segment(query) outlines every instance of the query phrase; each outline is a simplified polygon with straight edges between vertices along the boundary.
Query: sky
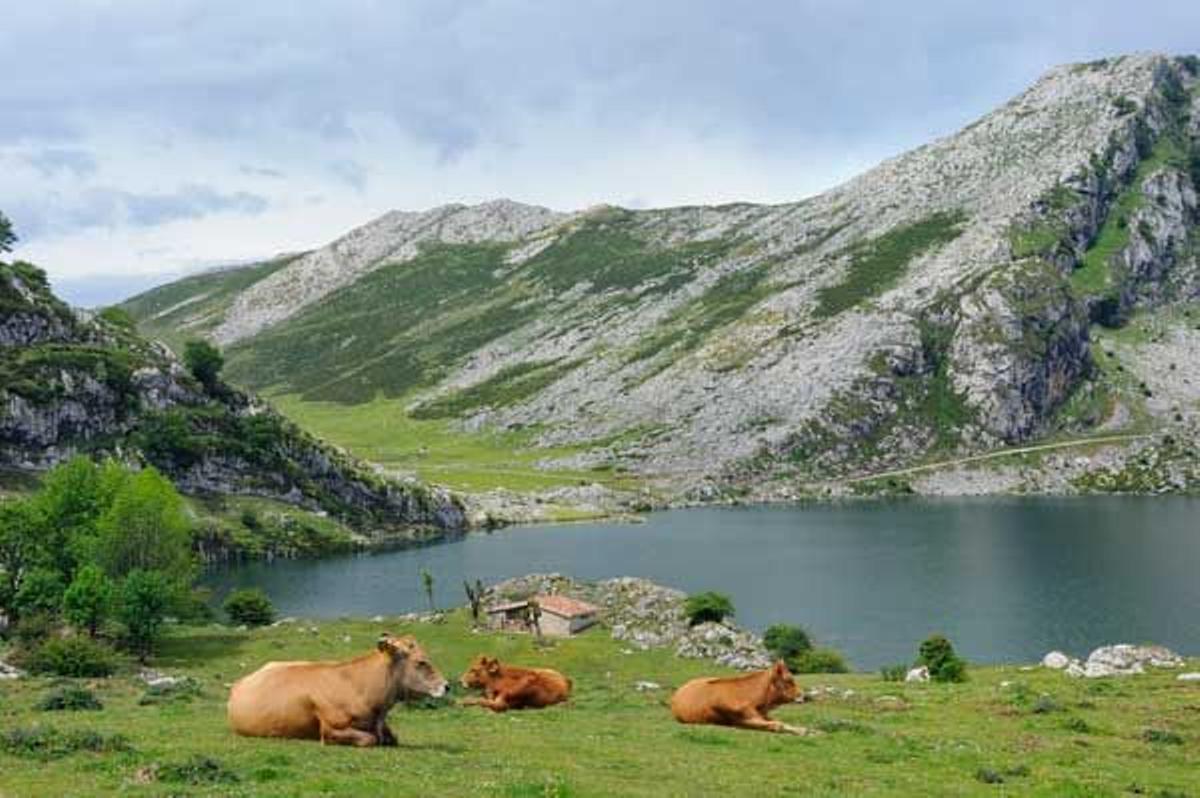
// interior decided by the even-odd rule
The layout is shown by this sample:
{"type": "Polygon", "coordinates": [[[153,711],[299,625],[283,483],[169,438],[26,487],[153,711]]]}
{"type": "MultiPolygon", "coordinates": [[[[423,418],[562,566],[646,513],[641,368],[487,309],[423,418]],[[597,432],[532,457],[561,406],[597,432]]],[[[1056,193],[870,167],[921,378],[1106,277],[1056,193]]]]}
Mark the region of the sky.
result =
{"type": "Polygon", "coordinates": [[[893,155],[954,131],[1021,91],[1052,65],[1136,51],[1200,53],[1200,3],[1054,0],[866,2],[682,0],[303,0],[40,0],[34,4],[3,0],[0,35],[0,203],[22,237],[14,255],[40,264],[66,299],[85,306],[110,302],[191,271],[320,246],[385,212],[505,197],[567,211],[604,203],[641,207],[734,201],[785,202],[820,192],[893,155]]]}

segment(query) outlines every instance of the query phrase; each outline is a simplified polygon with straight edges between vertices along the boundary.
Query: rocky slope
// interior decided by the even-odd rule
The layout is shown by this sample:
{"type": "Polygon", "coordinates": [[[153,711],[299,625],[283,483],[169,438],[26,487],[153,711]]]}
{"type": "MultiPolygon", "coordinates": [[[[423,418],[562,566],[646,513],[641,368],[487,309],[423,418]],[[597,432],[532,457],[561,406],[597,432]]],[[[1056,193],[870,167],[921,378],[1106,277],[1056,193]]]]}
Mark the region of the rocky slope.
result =
{"type": "Polygon", "coordinates": [[[1086,434],[1121,421],[1109,415],[1064,418],[1064,410],[1098,392],[1095,331],[1123,327],[1136,314],[1200,296],[1197,238],[1200,131],[1197,58],[1138,55],[1055,68],[1027,91],[958,133],[902,155],[818,197],[780,206],[744,204],[637,211],[606,207],[566,215],[506,201],[387,215],[320,250],[289,260],[160,288],[125,304],[149,333],[206,334],[226,347],[233,379],[247,386],[354,406],[382,396],[402,404],[412,418],[449,419],[463,431],[534,430],[538,446],[572,447],[573,454],[544,461],[545,468],[618,468],[640,476],[676,497],[710,498],[731,495],[786,498],[817,482],[1012,445],[1059,433],[1086,434]]]}
{"type": "Polygon", "coordinates": [[[130,318],[111,309],[96,316],[75,313],[50,292],[44,273],[28,263],[0,263],[0,468],[36,472],[80,452],[151,463],[169,475],[184,492],[238,494],[268,497],[327,512],[372,529],[403,527],[455,528],[463,524],[461,505],[444,494],[413,484],[401,484],[382,479],[350,458],[299,430],[254,397],[220,384],[206,386],[194,379],[164,346],[146,341],[133,330],[130,318]]]}

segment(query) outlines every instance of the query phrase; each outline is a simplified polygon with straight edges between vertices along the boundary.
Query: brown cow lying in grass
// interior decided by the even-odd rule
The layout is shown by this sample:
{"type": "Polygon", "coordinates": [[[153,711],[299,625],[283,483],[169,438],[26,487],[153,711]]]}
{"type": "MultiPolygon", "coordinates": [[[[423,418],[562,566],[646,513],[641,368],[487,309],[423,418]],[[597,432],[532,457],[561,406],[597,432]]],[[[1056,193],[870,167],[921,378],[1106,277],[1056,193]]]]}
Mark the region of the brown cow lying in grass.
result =
{"type": "Polygon", "coordinates": [[[464,688],[483,688],[484,698],[463,700],[463,704],[484,706],[496,712],[502,712],[508,709],[541,708],[568,700],[572,684],[571,680],[554,670],[542,668],[524,668],[502,665],[497,659],[479,655],[459,680],[464,688]]]}
{"type": "Polygon", "coordinates": [[[320,739],[322,743],[349,744],[358,746],[395,745],[397,740],[386,722],[389,710],[405,692],[441,698],[449,686],[413,637],[394,637],[386,633],[379,638],[376,651],[343,662],[271,662],[234,684],[228,703],[228,720],[235,733],[248,736],[320,739]]]}
{"type": "Polygon", "coordinates": [[[799,693],[797,685],[783,661],[779,661],[771,668],[741,676],[718,678],[697,678],[686,683],[676,691],[671,700],[671,711],[680,723],[723,725],[751,729],[807,735],[807,730],[770,719],[767,712],[778,706],[795,701],[799,693]]]}

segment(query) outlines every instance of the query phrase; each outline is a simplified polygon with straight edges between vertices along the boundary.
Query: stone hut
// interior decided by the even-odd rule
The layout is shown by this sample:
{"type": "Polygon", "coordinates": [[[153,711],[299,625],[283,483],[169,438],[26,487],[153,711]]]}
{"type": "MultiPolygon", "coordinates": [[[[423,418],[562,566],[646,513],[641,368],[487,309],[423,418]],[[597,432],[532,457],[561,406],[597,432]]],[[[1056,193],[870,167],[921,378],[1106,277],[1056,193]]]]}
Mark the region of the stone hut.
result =
{"type": "MultiPolygon", "coordinates": [[[[540,609],[540,625],[543,635],[555,637],[568,637],[578,633],[596,623],[598,608],[585,602],[560,595],[538,595],[534,597],[540,609]]],[[[527,623],[529,600],[521,600],[494,605],[486,609],[488,628],[493,630],[526,632],[531,631],[527,623]]]]}

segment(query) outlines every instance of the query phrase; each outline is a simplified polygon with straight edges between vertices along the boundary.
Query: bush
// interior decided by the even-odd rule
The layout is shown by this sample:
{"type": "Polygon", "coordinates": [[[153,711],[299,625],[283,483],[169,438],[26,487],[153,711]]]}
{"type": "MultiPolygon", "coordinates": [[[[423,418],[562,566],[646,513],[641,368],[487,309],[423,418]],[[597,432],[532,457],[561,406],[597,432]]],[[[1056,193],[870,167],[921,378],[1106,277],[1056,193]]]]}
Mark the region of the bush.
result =
{"type": "Polygon", "coordinates": [[[202,340],[193,340],[186,342],[183,357],[184,363],[195,378],[209,390],[217,386],[220,372],[224,364],[224,360],[219,350],[211,344],[202,340]]]}
{"type": "Polygon", "coordinates": [[[55,618],[51,614],[38,612],[20,617],[13,630],[13,636],[20,647],[28,649],[34,648],[50,637],[56,626],[55,618]]]}
{"type": "Polygon", "coordinates": [[[35,707],[40,711],[68,711],[99,710],[103,709],[103,704],[92,691],[82,687],[74,686],[66,686],[54,690],[47,694],[35,707]]]}
{"type": "Polygon", "coordinates": [[[194,755],[183,762],[165,764],[157,768],[156,774],[158,779],[165,782],[183,783],[195,785],[233,783],[240,781],[239,776],[217,759],[201,755],[194,755]]]}
{"type": "Polygon", "coordinates": [[[258,626],[264,626],[272,623],[275,617],[275,610],[268,596],[261,590],[257,588],[249,588],[232,591],[223,602],[223,607],[231,622],[253,627],[258,626]]]}
{"type": "Polygon", "coordinates": [[[843,673],[848,672],[848,667],[842,655],[834,650],[817,648],[801,653],[792,661],[788,663],[790,669],[795,673],[843,673]]]}
{"type": "Polygon", "coordinates": [[[966,662],[956,654],[949,640],[941,635],[933,635],[921,643],[917,664],[927,666],[932,681],[941,682],[961,682],[966,680],[966,662]]]}
{"type": "Polygon", "coordinates": [[[0,751],[15,756],[45,760],[60,758],[82,750],[97,753],[120,752],[132,750],[127,738],[118,734],[107,735],[93,730],[77,729],[61,731],[48,726],[17,727],[0,733],[0,751]]]}
{"type": "Polygon", "coordinates": [[[896,664],[898,665],[885,666],[880,669],[882,679],[886,682],[904,682],[906,678],[908,670],[907,666],[903,664],[896,664]]]}
{"type": "Polygon", "coordinates": [[[67,638],[54,638],[46,641],[22,658],[23,663],[31,673],[77,678],[103,677],[111,675],[119,666],[119,657],[110,647],[88,637],[78,636],[67,638]]]}
{"type": "Polygon", "coordinates": [[[802,627],[783,624],[776,624],[769,627],[766,631],[763,638],[764,645],[771,654],[791,665],[792,660],[799,655],[813,648],[811,639],[807,632],[802,627]]]}
{"type": "Polygon", "coordinates": [[[729,597],[723,594],[711,591],[695,594],[685,600],[684,611],[690,625],[694,626],[706,622],[721,622],[727,617],[732,617],[736,613],[729,597]]]}
{"type": "Polygon", "coordinates": [[[149,685],[138,701],[138,706],[149,706],[173,703],[188,703],[202,694],[199,684],[193,679],[185,677],[174,682],[149,685]]]}

